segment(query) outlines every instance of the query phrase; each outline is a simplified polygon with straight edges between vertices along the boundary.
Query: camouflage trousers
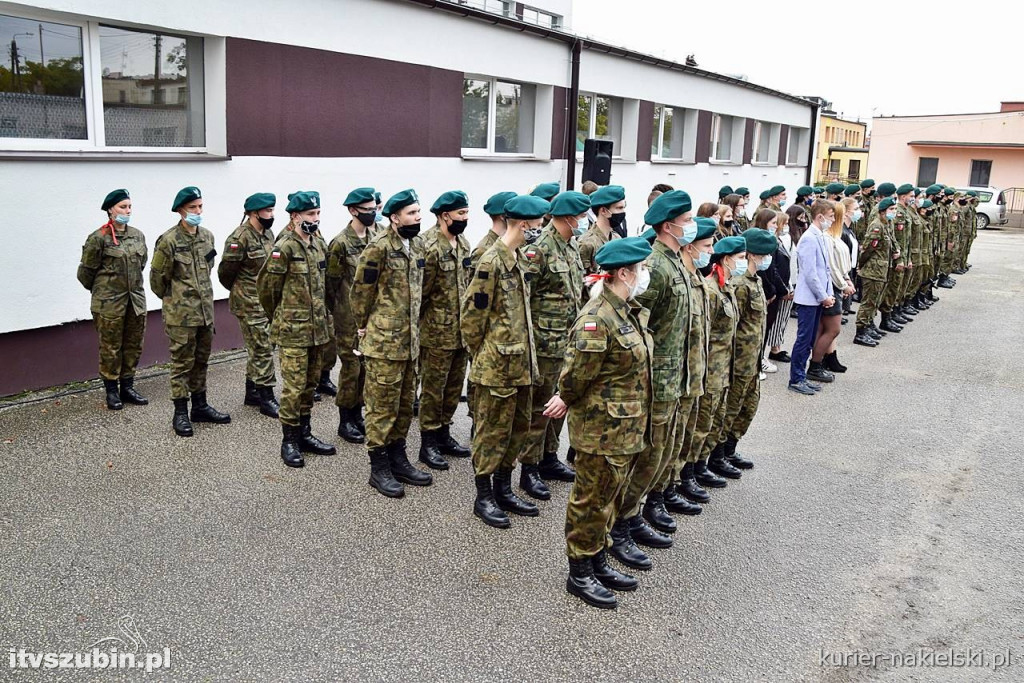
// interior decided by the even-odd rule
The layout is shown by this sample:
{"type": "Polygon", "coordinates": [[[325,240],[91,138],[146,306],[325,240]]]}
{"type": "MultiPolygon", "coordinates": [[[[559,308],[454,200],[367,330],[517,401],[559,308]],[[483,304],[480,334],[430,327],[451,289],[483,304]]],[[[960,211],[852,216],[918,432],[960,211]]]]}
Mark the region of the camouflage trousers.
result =
{"type": "Polygon", "coordinates": [[[340,361],[340,367],[337,385],[338,391],[335,401],[336,406],[348,409],[354,409],[362,404],[365,379],[365,372],[363,357],[355,355],[352,349],[343,349],[341,344],[336,344],[338,357],[340,361]]]}
{"type": "Polygon", "coordinates": [[[386,446],[406,438],[412,421],[413,405],[417,383],[417,362],[410,360],[393,360],[365,357],[366,382],[364,386],[366,438],[368,450],[386,446]]]}
{"type": "Polygon", "coordinates": [[[890,276],[883,295],[883,302],[882,311],[889,312],[899,301],[907,271],[898,271],[894,268],[890,270],[890,276]]]}
{"type": "Polygon", "coordinates": [[[914,266],[904,271],[896,301],[901,302],[908,298],[911,291],[916,291],[916,287],[914,287],[914,282],[918,274],[919,267],[918,262],[919,256],[915,255],[913,259],[914,266]]]}
{"type": "Polygon", "coordinates": [[[489,475],[499,469],[510,470],[514,468],[526,438],[531,416],[532,386],[504,387],[491,387],[478,385],[475,390],[475,429],[472,441],[472,460],[476,475],[489,475]]]}
{"type": "Polygon", "coordinates": [[[464,385],[469,355],[465,348],[450,350],[421,347],[420,361],[421,373],[420,405],[419,420],[422,431],[434,431],[450,424],[457,409],[464,385]]]}
{"type": "Polygon", "coordinates": [[[965,268],[970,251],[976,236],[976,229],[975,231],[971,231],[961,236],[959,248],[957,254],[956,265],[961,268],[965,268]]]}
{"type": "Polygon", "coordinates": [[[951,273],[955,266],[955,258],[959,242],[957,237],[951,236],[948,240],[953,243],[953,248],[949,249],[949,243],[943,245],[943,249],[941,263],[940,272],[947,274],[951,273]]]}
{"type": "Polygon", "coordinates": [[[313,396],[319,377],[325,345],[319,345],[308,347],[281,346],[279,350],[282,379],[282,386],[279,414],[282,425],[299,426],[301,416],[310,415],[314,403],[313,396]]]}
{"type": "Polygon", "coordinates": [[[211,353],[214,330],[213,326],[181,326],[165,325],[165,331],[168,338],[171,361],[170,386],[172,399],[188,398],[190,394],[206,390],[206,384],[208,364],[211,353]]]}
{"type": "Polygon", "coordinates": [[[691,457],[691,446],[699,408],[700,397],[680,397],[677,415],[676,435],[672,456],[663,464],[663,468],[658,477],[655,489],[663,491],[674,481],[678,480],[683,466],[688,462],[695,462],[696,456],[691,457]]]}
{"type": "Polygon", "coordinates": [[[130,309],[124,316],[114,317],[106,317],[93,313],[95,325],[98,335],[99,365],[99,373],[102,379],[109,380],[133,378],[141,355],[146,323],[146,314],[137,315],[130,309]]]}
{"type": "MultiPolygon", "coordinates": [[[[321,362],[321,372],[330,372],[333,368],[337,359],[338,351],[337,339],[332,333],[327,343],[323,346],[323,350],[321,362]]],[[[333,315],[328,313],[328,330],[335,330],[333,315]]]]}
{"type": "Polygon", "coordinates": [[[629,471],[639,454],[599,455],[577,451],[575,463],[576,476],[569,495],[566,513],[565,532],[568,558],[576,560],[592,557],[612,544],[609,533],[619,511],[629,471]]]}
{"type": "Polygon", "coordinates": [[[273,357],[273,345],[270,340],[269,326],[269,320],[265,318],[257,318],[245,319],[239,318],[239,323],[247,354],[246,377],[258,386],[273,387],[276,382],[273,357]]]}
{"type": "Polygon", "coordinates": [[[565,419],[552,419],[543,415],[546,404],[555,393],[563,362],[561,358],[556,359],[537,357],[540,379],[540,384],[533,384],[532,415],[521,461],[525,464],[538,464],[545,453],[557,453],[559,449],[559,438],[562,431],[565,419]]]}
{"type": "Polygon", "coordinates": [[[719,443],[726,405],[726,395],[729,389],[710,390],[701,397],[694,429],[693,438],[690,446],[691,458],[694,453],[697,457],[691,461],[705,460],[709,457],[710,453],[719,443]]]}
{"type": "Polygon", "coordinates": [[[868,279],[862,278],[862,291],[861,300],[856,317],[856,328],[868,328],[874,321],[875,316],[881,304],[886,285],[885,281],[868,279]]]}
{"type": "Polygon", "coordinates": [[[651,408],[651,445],[637,456],[629,475],[622,501],[621,514],[628,518],[639,514],[641,505],[648,492],[653,489],[668,463],[676,457],[677,453],[675,449],[679,414],[679,400],[669,402],[653,401],[651,408]]]}
{"type": "Polygon", "coordinates": [[[734,376],[726,398],[726,408],[722,438],[741,439],[747,432],[758,409],[761,391],[758,375],[734,376]]]}

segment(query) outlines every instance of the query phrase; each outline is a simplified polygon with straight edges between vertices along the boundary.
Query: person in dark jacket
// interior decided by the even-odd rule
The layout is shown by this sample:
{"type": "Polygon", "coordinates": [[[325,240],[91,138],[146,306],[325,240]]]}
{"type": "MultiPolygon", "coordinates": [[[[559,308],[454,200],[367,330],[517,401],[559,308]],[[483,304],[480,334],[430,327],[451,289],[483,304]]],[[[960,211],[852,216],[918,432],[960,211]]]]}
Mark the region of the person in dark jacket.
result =
{"type": "MultiPolygon", "coordinates": [[[[758,271],[757,276],[761,279],[767,305],[765,331],[771,331],[778,317],[781,300],[790,294],[789,279],[789,255],[783,249],[785,274],[780,273],[778,261],[783,259],[778,256],[778,248],[770,260],[767,269],[758,271]]],[[[769,209],[763,209],[754,214],[752,227],[767,230],[774,236],[778,230],[779,217],[785,215],[769,209]]],[[[761,372],[775,373],[778,368],[768,359],[762,357],[761,372]]],[[[765,345],[767,345],[767,334],[765,334],[765,345]]]]}
{"type": "Polygon", "coordinates": [[[789,213],[777,214],[775,234],[779,243],[770,267],[778,276],[780,281],[786,285],[787,291],[776,299],[775,303],[777,307],[774,320],[769,318],[767,322],[766,346],[769,348],[768,361],[788,363],[791,357],[782,347],[785,332],[793,305],[794,281],[791,265],[791,254],[795,242],[791,237],[789,213]]]}

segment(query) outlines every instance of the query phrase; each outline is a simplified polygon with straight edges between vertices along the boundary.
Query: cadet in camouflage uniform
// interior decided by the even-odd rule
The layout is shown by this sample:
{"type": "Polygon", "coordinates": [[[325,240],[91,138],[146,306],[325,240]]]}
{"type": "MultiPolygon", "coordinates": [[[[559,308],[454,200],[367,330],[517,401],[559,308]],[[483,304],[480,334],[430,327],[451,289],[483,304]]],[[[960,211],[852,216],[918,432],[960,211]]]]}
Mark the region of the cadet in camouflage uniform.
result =
{"type": "Polygon", "coordinates": [[[356,272],[350,300],[366,370],[364,393],[366,404],[366,438],[371,468],[369,484],[385,496],[398,498],[404,495],[403,483],[416,486],[429,486],[433,476],[416,468],[409,462],[406,450],[406,439],[412,418],[414,396],[418,382],[419,326],[423,276],[425,261],[420,233],[420,204],[414,190],[404,190],[391,197],[384,206],[383,213],[390,222],[390,227],[377,233],[363,251],[356,272]]]}
{"type": "Polygon", "coordinates": [[[450,431],[452,420],[462,394],[469,355],[462,338],[460,327],[460,309],[471,274],[470,244],[463,234],[468,224],[468,198],[463,191],[450,191],[442,194],[431,207],[431,211],[437,218],[437,224],[425,233],[423,241],[425,258],[420,323],[421,342],[420,363],[422,378],[419,418],[421,433],[420,461],[433,469],[446,470],[450,466],[442,456],[469,457],[471,452],[452,438],[450,431]]]}
{"type": "Polygon", "coordinates": [[[908,183],[900,186],[896,191],[897,203],[897,216],[895,226],[898,240],[902,239],[902,246],[907,257],[898,288],[896,291],[893,306],[893,318],[901,324],[912,322],[918,311],[910,306],[907,299],[920,260],[921,240],[920,229],[915,221],[916,211],[911,205],[914,187],[908,183]]]}
{"type": "Polygon", "coordinates": [[[218,269],[218,280],[229,292],[229,308],[238,320],[247,353],[244,405],[259,406],[261,414],[277,419],[279,406],[274,396],[273,388],[276,382],[273,359],[273,346],[270,340],[270,323],[260,303],[256,284],[257,276],[274,244],[272,229],[276,196],[270,193],[256,193],[247,198],[244,204],[245,220],[226,240],[224,254],[218,269]]]}
{"type": "Polygon", "coordinates": [[[609,533],[618,511],[631,468],[638,458],[643,458],[650,447],[649,407],[651,403],[653,341],[646,328],[650,312],[634,300],[647,286],[646,268],[641,263],[651,254],[651,246],[641,237],[629,237],[608,243],[599,250],[595,258],[603,272],[587,278],[595,280],[590,299],[573,324],[558,385],[559,392],[546,412],[557,418],[568,412],[570,440],[576,450],[578,474],[568,498],[565,529],[569,571],[566,591],[599,608],[614,608],[617,600],[611,590],[635,591],[637,580],[610,567],[605,550],[610,546],[609,533]]]}
{"type": "MultiPolygon", "coordinates": [[[[907,232],[905,219],[900,222],[900,214],[895,197],[896,187],[893,183],[885,182],[878,186],[878,195],[881,200],[892,196],[895,216],[891,225],[891,232],[893,239],[893,261],[883,294],[880,310],[882,314],[882,322],[879,328],[886,332],[900,332],[905,317],[899,314],[895,307],[897,294],[900,288],[909,254],[906,242],[907,232]]],[[[874,222],[879,210],[877,204],[868,222],[874,222]]]]}
{"type": "Polygon", "coordinates": [[[767,207],[777,212],[781,212],[782,208],[785,204],[787,199],[785,186],[777,185],[771,188],[768,192],[769,196],[768,201],[769,202],[767,207]]]}
{"type": "Polygon", "coordinates": [[[350,223],[329,243],[326,294],[328,309],[332,314],[334,326],[333,330],[336,352],[341,364],[335,402],[339,411],[338,435],[349,443],[360,444],[365,442],[365,426],[362,416],[362,409],[365,372],[362,359],[355,351],[358,345],[357,327],[351,311],[350,296],[359,260],[365,248],[376,232],[376,206],[374,188],[362,187],[350,191],[343,203],[351,216],[350,223]]]}
{"type": "Polygon", "coordinates": [[[736,453],[737,443],[747,432],[758,408],[760,397],[759,371],[766,331],[767,303],[761,280],[757,273],[768,268],[778,245],[776,237],[766,230],[754,228],[745,232],[742,237],[745,243],[746,267],[738,266],[739,272],[730,279],[734,289],[738,316],[733,358],[731,384],[726,400],[723,454],[726,462],[739,469],[751,469],[754,463],[736,453]]]}
{"type": "Polygon", "coordinates": [[[625,189],[621,186],[609,185],[601,187],[589,195],[592,209],[596,216],[597,220],[578,241],[578,250],[585,273],[595,273],[599,269],[593,259],[597,250],[610,240],[619,237],[619,230],[625,231],[626,217],[625,189]]]}
{"type": "MultiPolygon", "coordinates": [[[[869,332],[874,324],[874,316],[882,301],[894,258],[894,238],[892,234],[892,220],[895,216],[895,200],[890,196],[878,203],[876,212],[865,233],[864,238],[859,241],[860,253],[858,260],[858,270],[862,283],[862,296],[856,319],[856,331],[855,344],[871,347],[878,346],[878,340],[869,332]]],[[[888,313],[883,312],[882,330],[886,330],[888,313]]]]}
{"type": "Polygon", "coordinates": [[[188,437],[193,435],[192,422],[230,423],[230,415],[217,411],[208,404],[206,388],[207,371],[214,332],[214,312],[211,273],[216,253],[213,233],[201,227],[203,204],[201,192],[197,187],[191,186],[178,191],[171,209],[180,215],[178,223],[156,240],[151,267],[150,286],[154,293],[163,300],[162,316],[169,343],[172,367],[170,377],[171,397],[174,404],[173,429],[178,436],[188,437]],[[189,393],[192,399],[192,409],[188,411],[189,393]]]}
{"type": "Polygon", "coordinates": [[[861,193],[858,199],[862,213],[862,217],[853,224],[853,229],[858,242],[862,242],[868,227],[870,219],[877,201],[875,195],[875,181],[872,179],[866,179],[860,182],[861,193]]]}
{"type": "Polygon", "coordinates": [[[737,223],[741,232],[747,230],[750,226],[750,220],[747,214],[747,206],[749,206],[750,196],[750,192],[748,188],[744,187],[738,187],[733,192],[741,197],[742,202],[734,213],[734,219],[737,223]]]}
{"type": "Polygon", "coordinates": [[[957,283],[950,275],[954,270],[955,253],[957,248],[960,222],[960,205],[955,201],[956,189],[949,187],[945,187],[942,196],[945,209],[946,227],[946,241],[943,254],[940,260],[941,275],[938,283],[938,287],[950,289],[957,283]]]}
{"type": "Polygon", "coordinates": [[[121,410],[124,402],[145,406],[149,401],[134,390],[134,378],[143,343],[147,311],[142,274],[148,255],[144,234],[129,225],[132,204],[127,190],[119,189],[108,193],[100,207],[108,214],[108,221],[87,237],[76,277],[91,294],[90,310],[93,316],[99,340],[99,373],[103,381],[108,409],[121,410]]]}
{"type": "Polygon", "coordinates": [[[923,192],[915,200],[915,213],[920,223],[922,232],[921,261],[914,283],[914,288],[910,293],[910,305],[921,311],[930,308],[931,302],[925,298],[926,289],[931,282],[933,263],[933,225],[932,214],[934,210],[932,202],[924,198],[923,192]]]}
{"type": "Polygon", "coordinates": [[[531,276],[529,290],[531,311],[540,377],[534,387],[531,424],[521,459],[520,487],[529,495],[540,500],[548,500],[551,494],[543,480],[572,481],[575,472],[558,459],[559,437],[565,420],[551,419],[544,415],[544,408],[554,393],[564,357],[568,330],[576,316],[582,295],[583,269],[573,233],[590,208],[590,199],[580,192],[568,191],[557,195],[550,203],[551,222],[544,228],[539,239],[523,249],[526,267],[531,276]]]}
{"type": "Polygon", "coordinates": [[[460,320],[462,335],[472,356],[469,380],[476,386],[474,411],[476,428],[473,436],[472,451],[476,490],[474,514],[491,527],[508,528],[510,522],[506,512],[527,516],[537,516],[540,512],[535,504],[521,499],[511,490],[511,477],[526,438],[530,422],[533,385],[539,377],[527,282],[528,274],[518,258],[518,248],[523,244],[525,231],[537,228],[550,208],[549,202],[533,196],[517,196],[507,201],[503,208],[507,229],[480,258],[462,304],[460,320]]]}
{"type": "Polygon", "coordinates": [[[977,227],[975,205],[977,194],[975,190],[969,190],[961,194],[958,200],[962,216],[960,223],[960,240],[955,263],[956,267],[953,272],[960,274],[965,274],[968,268],[967,263],[967,258],[974,240],[977,234],[977,227]]]}
{"type": "Polygon", "coordinates": [[[270,331],[271,339],[279,348],[283,388],[279,412],[283,435],[280,457],[288,467],[302,467],[305,463],[302,454],[335,455],[335,447],[320,440],[311,434],[311,409],[325,348],[331,338],[325,301],[326,252],[323,245],[314,238],[320,219],[320,197],[316,191],[300,191],[289,195],[286,209],[290,217],[289,225],[273,248],[257,278],[258,297],[263,308],[272,321],[270,331]]]}

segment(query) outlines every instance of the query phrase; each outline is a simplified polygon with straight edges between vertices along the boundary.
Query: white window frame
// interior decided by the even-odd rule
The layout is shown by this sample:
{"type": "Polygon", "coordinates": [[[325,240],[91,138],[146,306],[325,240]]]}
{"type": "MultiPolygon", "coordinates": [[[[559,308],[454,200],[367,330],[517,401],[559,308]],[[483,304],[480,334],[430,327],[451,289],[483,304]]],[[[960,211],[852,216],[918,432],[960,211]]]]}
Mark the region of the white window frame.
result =
{"type": "Polygon", "coordinates": [[[727,114],[712,113],[711,142],[709,154],[709,163],[721,165],[738,165],[742,164],[745,118],[727,114]],[[728,158],[719,158],[717,147],[721,144],[720,135],[722,128],[722,116],[730,119],[731,131],[728,154],[728,158]]]}
{"type": "Polygon", "coordinates": [[[653,162],[683,163],[695,163],[696,149],[697,110],[691,108],[663,103],[655,103],[654,109],[661,108],[662,114],[658,120],[658,130],[653,132],[653,120],[652,124],[652,134],[656,134],[658,153],[652,152],[651,158],[653,162]],[[665,118],[664,113],[665,109],[671,109],[673,113],[673,121],[679,120],[683,127],[683,136],[681,150],[681,156],[677,157],[671,156],[664,156],[664,134],[665,118]]]}
{"type": "MultiPolygon", "coordinates": [[[[626,102],[624,98],[616,97],[590,91],[580,91],[577,96],[590,98],[590,113],[588,125],[587,138],[596,138],[596,99],[600,97],[619,102],[619,131],[617,140],[613,135],[614,146],[612,159],[623,159],[623,145],[625,125],[624,120],[626,113],[626,102]]],[[[578,160],[583,160],[583,152],[578,150],[576,155],[578,160]]],[[[578,133],[578,129],[574,134],[578,133]]]]}
{"type": "Polygon", "coordinates": [[[541,110],[540,103],[548,98],[543,97],[542,86],[517,79],[467,73],[463,75],[464,80],[488,81],[488,99],[487,148],[461,148],[461,155],[465,158],[495,157],[513,159],[532,159],[544,156],[538,153],[539,136],[538,131],[543,122],[538,116],[541,110]],[[532,86],[534,90],[534,109],[533,151],[521,153],[498,152],[494,151],[496,127],[496,101],[497,89],[495,85],[499,82],[517,84],[523,86],[532,86]]]}
{"type": "Polygon", "coordinates": [[[806,158],[807,148],[804,147],[805,143],[809,145],[809,138],[810,132],[808,128],[802,127],[791,126],[789,131],[785,161],[785,166],[802,166],[806,165],[806,158]],[[792,160],[794,149],[794,144],[796,144],[796,161],[792,160]]]}
{"type": "Polygon", "coordinates": [[[751,164],[759,166],[776,166],[778,161],[777,155],[781,133],[781,124],[762,121],[755,121],[751,159],[751,164]],[[762,140],[766,135],[768,141],[767,152],[767,158],[761,160],[758,155],[762,140]],[[773,151],[775,154],[773,159],[773,151]]]}
{"type": "MultiPolygon", "coordinates": [[[[223,83],[223,78],[211,77],[210,60],[211,54],[223,56],[222,39],[200,34],[147,26],[124,26],[117,23],[51,13],[30,8],[12,7],[0,3],[0,13],[34,21],[51,22],[81,29],[83,62],[85,110],[87,138],[78,140],[0,137],[0,152],[47,152],[144,153],[151,155],[193,153],[209,153],[211,148],[211,133],[216,142],[225,138],[226,123],[223,111],[217,120],[211,120],[211,112],[218,109],[216,104],[224,102],[224,95],[213,91],[212,83],[223,83]],[[105,145],[104,112],[102,77],[102,62],[99,29],[101,24],[129,30],[151,31],[175,35],[203,38],[203,60],[204,64],[203,83],[204,109],[203,116],[205,145],[196,147],[160,147],[111,146],[105,145]]],[[[223,69],[223,62],[216,64],[223,69]]]]}

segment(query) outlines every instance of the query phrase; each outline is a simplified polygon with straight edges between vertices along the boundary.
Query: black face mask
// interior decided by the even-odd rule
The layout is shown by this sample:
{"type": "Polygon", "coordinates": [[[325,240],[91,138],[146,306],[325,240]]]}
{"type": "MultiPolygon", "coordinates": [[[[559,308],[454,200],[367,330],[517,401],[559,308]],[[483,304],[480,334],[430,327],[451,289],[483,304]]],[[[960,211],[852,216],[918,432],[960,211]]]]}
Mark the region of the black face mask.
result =
{"type": "Polygon", "coordinates": [[[312,235],[318,230],[319,226],[319,221],[314,222],[306,221],[302,221],[300,226],[303,232],[307,235],[312,235]]]}
{"type": "Polygon", "coordinates": [[[264,230],[270,230],[274,223],[274,217],[266,218],[261,217],[257,216],[258,221],[264,230]]]}
{"type": "Polygon", "coordinates": [[[372,212],[358,212],[356,216],[357,220],[365,227],[369,227],[375,223],[376,213],[371,211],[372,212]]]}
{"type": "Polygon", "coordinates": [[[451,224],[446,228],[451,235],[456,236],[462,234],[468,226],[468,220],[462,219],[464,220],[453,220],[451,224]]]}
{"type": "Polygon", "coordinates": [[[420,223],[417,223],[409,225],[401,225],[397,227],[397,231],[400,237],[404,239],[411,239],[417,236],[420,231],[420,223]]]}
{"type": "Polygon", "coordinates": [[[957,202],[961,205],[965,205],[967,204],[967,200],[963,199],[961,199],[957,202]]]}
{"type": "Polygon", "coordinates": [[[726,220],[722,222],[723,226],[727,228],[732,228],[734,224],[734,220],[726,220]]]}
{"type": "Polygon", "coordinates": [[[616,234],[623,238],[627,236],[626,213],[622,212],[623,213],[615,213],[610,215],[609,222],[612,229],[616,234]]]}

